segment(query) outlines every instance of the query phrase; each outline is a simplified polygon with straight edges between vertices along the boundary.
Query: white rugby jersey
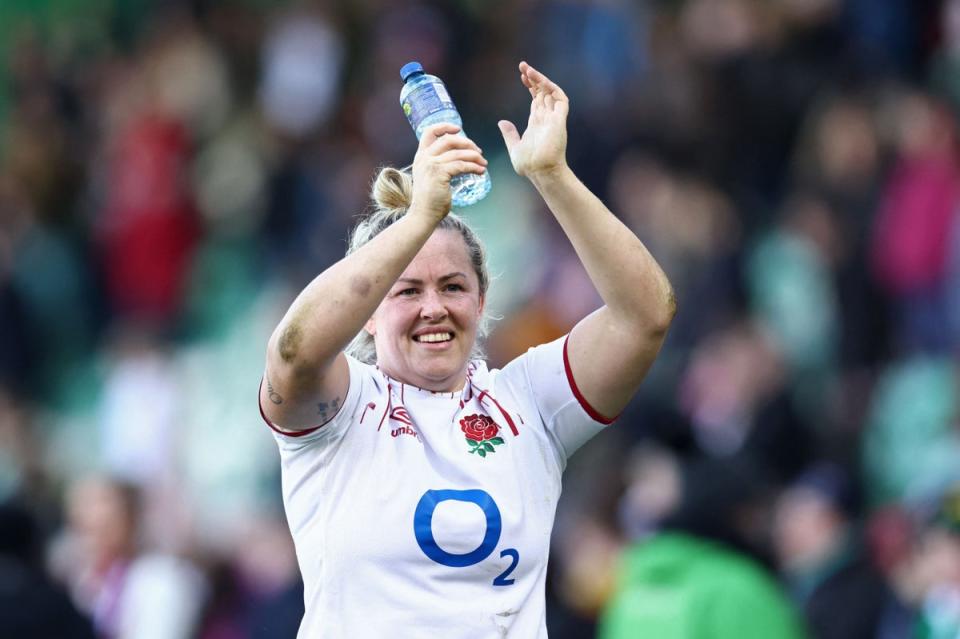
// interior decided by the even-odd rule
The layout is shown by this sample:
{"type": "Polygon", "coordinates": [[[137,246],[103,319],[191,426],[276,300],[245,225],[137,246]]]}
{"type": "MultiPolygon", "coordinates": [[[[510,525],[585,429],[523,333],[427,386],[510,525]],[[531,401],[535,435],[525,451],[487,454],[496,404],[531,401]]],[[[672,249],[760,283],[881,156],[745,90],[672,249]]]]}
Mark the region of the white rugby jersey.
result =
{"type": "Polygon", "coordinates": [[[530,350],[500,370],[488,370],[483,361],[471,361],[463,390],[438,394],[392,380],[377,368],[348,357],[350,377],[348,394],[335,417],[322,426],[290,436],[273,428],[281,456],[284,504],[305,586],[305,614],[297,639],[342,638],[545,638],[545,580],[551,531],[561,487],[561,473],[570,454],[610,422],[589,406],[575,386],[567,358],[565,337],[530,350]]]}

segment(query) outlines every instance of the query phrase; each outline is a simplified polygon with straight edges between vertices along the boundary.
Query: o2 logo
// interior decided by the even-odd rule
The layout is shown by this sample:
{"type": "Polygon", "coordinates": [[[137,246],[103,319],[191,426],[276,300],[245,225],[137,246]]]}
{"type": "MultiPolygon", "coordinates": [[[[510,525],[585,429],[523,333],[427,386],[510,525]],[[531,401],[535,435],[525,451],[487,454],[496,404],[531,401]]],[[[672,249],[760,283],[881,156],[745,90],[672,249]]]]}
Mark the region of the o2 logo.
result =
{"type": "MultiPolygon", "coordinates": [[[[502,527],[500,511],[494,499],[485,491],[478,489],[470,490],[429,490],[422,496],[417,505],[414,516],[414,532],[418,545],[427,557],[440,564],[451,567],[464,567],[474,565],[486,559],[496,547],[499,541],[502,527]],[[440,503],[451,500],[473,503],[480,507],[486,517],[486,528],[484,536],[479,546],[470,552],[461,554],[449,553],[438,546],[433,534],[432,521],[435,510],[440,503]]],[[[515,548],[501,550],[500,557],[509,557],[512,561],[505,571],[494,579],[492,585],[497,586],[507,586],[513,584],[516,580],[507,578],[516,567],[519,561],[519,553],[515,548]]]]}

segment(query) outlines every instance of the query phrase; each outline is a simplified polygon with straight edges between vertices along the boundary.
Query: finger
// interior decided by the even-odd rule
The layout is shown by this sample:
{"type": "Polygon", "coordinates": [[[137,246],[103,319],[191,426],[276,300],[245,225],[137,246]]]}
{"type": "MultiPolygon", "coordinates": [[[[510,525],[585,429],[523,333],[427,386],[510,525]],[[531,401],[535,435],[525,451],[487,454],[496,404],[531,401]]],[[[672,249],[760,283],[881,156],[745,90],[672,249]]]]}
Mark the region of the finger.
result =
{"type": "Polygon", "coordinates": [[[544,74],[528,64],[524,62],[525,73],[531,86],[535,87],[552,95],[554,100],[566,100],[568,99],[564,91],[544,74]]]}
{"type": "Polygon", "coordinates": [[[451,177],[464,173],[468,173],[483,174],[486,170],[486,166],[475,162],[465,161],[456,161],[444,166],[449,169],[448,174],[451,177]]]}
{"type": "Polygon", "coordinates": [[[524,74],[520,74],[520,80],[530,93],[530,97],[533,98],[537,97],[537,90],[530,82],[524,74]]]}
{"type": "Polygon", "coordinates": [[[473,150],[455,149],[446,152],[436,157],[437,164],[444,164],[459,161],[464,161],[477,163],[486,166],[488,161],[477,151],[473,150]]]}
{"type": "Polygon", "coordinates": [[[433,142],[428,148],[432,153],[439,154],[452,149],[470,149],[482,154],[482,149],[474,142],[465,136],[461,135],[444,135],[433,142]]]}
{"type": "Polygon", "coordinates": [[[520,67],[520,74],[522,83],[528,88],[532,86],[531,81],[527,74],[527,70],[528,66],[525,62],[521,62],[520,67]]]}
{"type": "Polygon", "coordinates": [[[545,81],[549,82],[547,78],[533,67],[525,62],[521,62],[521,72],[526,79],[526,83],[531,87],[538,90],[545,90],[545,81]]]}
{"type": "Polygon", "coordinates": [[[527,63],[523,63],[525,66],[525,72],[532,84],[546,88],[553,84],[546,75],[545,75],[527,63]]]}
{"type": "Polygon", "coordinates": [[[560,102],[568,102],[569,100],[563,89],[554,83],[553,82],[553,87],[552,94],[554,97],[554,99],[560,102]]]}
{"type": "Polygon", "coordinates": [[[519,67],[521,75],[521,80],[526,88],[527,87],[530,92],[532,97],[535,97],[539,89],[536,79],[530,72],[534,69],[526,62],[524,61],[520,63],[519,67]]]}
{"type": "Polygon", "coordinates": [[[440,123],[427,127],[424,131],[421,137],[419,146],[422,148],[428,147],[438,139],[449,134],[457,133],[461,130],[459,126],[451,123],[440,123]]]}
{"type": "Polygon", "coordinates": [[[524,73],[521,73],[520,77],[523,85],[527,88],[531,95],[531,97],[535,97],[536,94],[536,90],[530,81],[524,73]]]}
{"type": "Polygon", "coordinates": [[[512,122],[505,120],[498,121],[498,127],[500,130],[509,153],[513,149],[515,145],[519,143],[521,138],[515,126],[512,122]]]}

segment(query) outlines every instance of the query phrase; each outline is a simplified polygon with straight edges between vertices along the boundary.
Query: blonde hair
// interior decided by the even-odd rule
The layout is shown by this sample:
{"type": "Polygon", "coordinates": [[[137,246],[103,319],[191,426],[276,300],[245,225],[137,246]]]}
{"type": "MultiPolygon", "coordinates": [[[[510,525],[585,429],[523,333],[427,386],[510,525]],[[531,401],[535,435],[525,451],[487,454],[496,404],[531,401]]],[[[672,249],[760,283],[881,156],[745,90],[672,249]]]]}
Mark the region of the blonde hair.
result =
{"type": "MultiPolygon", "coordinates": [[[[370,195],[374,208],[361,218],[351,233],[346,255],[350,255],[406,214],[412,200],[413,182],[409,167],[402,170],[386,166],[380,170],[372,186],[370,195]]],[[[462,218],[451,212],[440,221],[436,228],[456,231],[463,238],[471,263],[478,278],[481,297],[486,295],[490,281],[486,261],[486,252],[477,235],[462,218]]],[[[361,330],[344,350],[347,354],[365,363],[375,364],[377,360],[374,339],[365,329],[361,330]]],[[[488,335],[490,317],[485,311],[480,320],[477,333],[477,342],[473,345],[470,357],[476,359],[484,358],[485,354],[479,342],[488,335]]]]}

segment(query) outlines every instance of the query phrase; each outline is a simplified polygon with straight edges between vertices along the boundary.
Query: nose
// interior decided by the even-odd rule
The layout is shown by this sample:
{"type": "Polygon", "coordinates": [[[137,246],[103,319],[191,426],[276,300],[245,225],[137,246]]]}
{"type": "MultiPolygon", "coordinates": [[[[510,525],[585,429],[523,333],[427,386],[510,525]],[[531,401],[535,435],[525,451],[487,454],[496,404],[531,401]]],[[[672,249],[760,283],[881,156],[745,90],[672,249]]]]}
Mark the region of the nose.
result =
{"type": "Polygon", "coordinates": [[[449,315],[440,295],[435,291],[429,291],[423,298],[420,314],[421,318],[427,321],[438,321],[444,319],[449,315]]]}

